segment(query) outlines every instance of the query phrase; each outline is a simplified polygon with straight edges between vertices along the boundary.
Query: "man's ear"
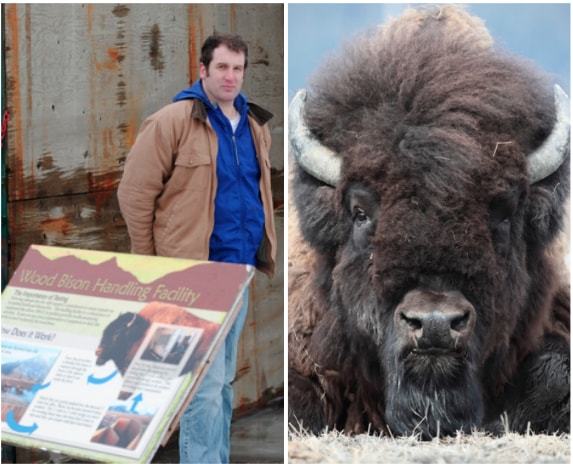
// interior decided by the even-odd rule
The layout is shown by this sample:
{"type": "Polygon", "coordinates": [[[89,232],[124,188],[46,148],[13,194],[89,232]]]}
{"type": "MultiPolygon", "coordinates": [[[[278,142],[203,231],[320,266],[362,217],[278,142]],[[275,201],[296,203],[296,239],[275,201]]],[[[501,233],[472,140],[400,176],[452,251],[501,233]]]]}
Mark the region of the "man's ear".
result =
{"type": "Polygon", "coordinates": [[[200,70],[199,68],[200,74],[200,78],[203,79],[207,77],[208,77],[208,70],[203,63],[200,63],[200,70]]]}

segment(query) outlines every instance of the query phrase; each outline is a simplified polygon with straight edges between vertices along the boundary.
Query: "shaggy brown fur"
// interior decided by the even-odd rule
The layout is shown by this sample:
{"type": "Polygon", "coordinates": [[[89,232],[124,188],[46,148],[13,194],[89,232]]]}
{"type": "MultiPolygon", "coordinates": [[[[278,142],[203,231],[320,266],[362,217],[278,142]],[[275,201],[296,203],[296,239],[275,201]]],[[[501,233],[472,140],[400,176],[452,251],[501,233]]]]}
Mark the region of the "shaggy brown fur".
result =
{"type": "Polygon", "coordinates": [[[317,431],[324,426],[358,432],[370,426],[385,432],[389,416],[392,432],[405,433],[419,420],[394,414],[402,402],[423,417],[422,405],[431,410],[421,433],[453,433],[458,428],[491,424],[504,409],[513,408],[515,430],[525,430],[524,419],[533,421],[538,430],[562,430],[568,422],[569,293],[558,288],[557,268],[545,252],[560,230],[569,182],[568,161],[555,173],[534,185],[528,185],[526,158],[550,133],[555,121],[552,87],[531,65],[495,49],[481,21],[452,6],[435,9],[413,11],[356,40],[315,74],[304,119],[316,138],[343,157],[342,180],[334,190],[297,169],[293,186],[302,233],[311,250],[304,253],[308,265],[293,264],[289,277],[289,398],[292,421],[302,420],[310,430],[317,431]],[[477,310],[478,318],[475,333],[465,352],[467,367],[460,387],[433,386],[436,401],[426,398],[427,390],[406,387],[408,373],[401,374],[391,313],[406,292],[418,286],[459,290],[477,310]],[[525,386],[546,379],[555,390],[549,406],[556,419],[542,418],[538,407],[528,409],[525,386]],[[375,206],[368,207],[369,233],[357,226],[348,203],[357,187],[375,206]],[[551,370],[549,364],[567,368],[562,376],[551,370]],[[520,386],[508,387],[513,379],[525,379],[520,386]],[[444,391],[451,398],[437,401],[444,391]],[[539,416],[526,419],[528,411],[539,416]]]}

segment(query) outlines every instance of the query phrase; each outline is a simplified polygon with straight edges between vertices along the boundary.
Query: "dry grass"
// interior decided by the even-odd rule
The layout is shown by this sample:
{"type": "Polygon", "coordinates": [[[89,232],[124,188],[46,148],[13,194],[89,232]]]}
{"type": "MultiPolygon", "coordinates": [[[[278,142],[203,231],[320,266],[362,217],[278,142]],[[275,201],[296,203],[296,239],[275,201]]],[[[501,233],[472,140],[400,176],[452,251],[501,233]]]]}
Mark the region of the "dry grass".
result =
{"type": "Polygon", "coordinates": [[[522,435],[507,433],[497,439],[480,432],[437,440],[422,442],[415,437],[395,438],[379,437],[367,435],[348,436],[335,432],[329,432],[317,437],[290,431],[288,447],[288,464],[317,463],[347,463],[360,464],[364,463],[435,464],[506,464],[517,463],[521,464],[544,463],[566,464],[570,462],[570,448],[569,435],[522,435]]]}

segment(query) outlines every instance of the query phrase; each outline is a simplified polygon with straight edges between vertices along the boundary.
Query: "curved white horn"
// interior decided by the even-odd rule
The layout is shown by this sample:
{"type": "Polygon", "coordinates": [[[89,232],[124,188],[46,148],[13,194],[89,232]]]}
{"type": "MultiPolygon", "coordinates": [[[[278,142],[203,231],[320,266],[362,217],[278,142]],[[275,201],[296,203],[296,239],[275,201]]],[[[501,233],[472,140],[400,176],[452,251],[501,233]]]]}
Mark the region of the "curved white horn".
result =
{"type": "Polygon", "coordinates": [[[137,318],[137,313],[133,313],[132,319],[127,323],[126,327],[131,327],[136,320],[137,318]]]}
{"type": "Polygon", "coordinates": [[[570,117],[569,98],[559,85],[555,85],[554,90],[556,117],[554,127],[551,133],[540,147],[528,156],[528,173],[531,185],[547,177],[555,172],[563,163],[568,152],[568,148],[570,135],[570,117]]]}
{"type": "Polygon", "coordinates": [[[292,150],[297,161],[306,172],[316,178],[332,186],[336,186],[340,178],[341,164],[341,159],[331,150],[320,144],[318,140],[311,135],[304,121],[303,112],[304,104],[306,100],[306,90],[302,89],[294,97],[289,107],[289,139],[292,150]]]}

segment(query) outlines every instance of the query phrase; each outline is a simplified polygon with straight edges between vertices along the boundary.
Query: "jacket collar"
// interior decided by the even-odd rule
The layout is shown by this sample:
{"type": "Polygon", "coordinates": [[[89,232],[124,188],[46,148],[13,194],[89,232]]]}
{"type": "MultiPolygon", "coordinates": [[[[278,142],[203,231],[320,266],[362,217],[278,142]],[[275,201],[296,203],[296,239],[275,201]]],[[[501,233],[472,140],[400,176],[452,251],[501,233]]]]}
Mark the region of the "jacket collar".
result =
{"type": "MultiPolygon", "coordinates": [[[[258,124],[262,126],[272,118],[273,114],[256,104],[249,102],[248,105],[249,109],[248,114],[253,117],[258,124]]],[[[194,103],[191,112],[191,116],[204,122],[208,121],[207,120],[207,111],[204,104],[201,100],[197,99],[193,99],[194,103]]]]}
{"type": "Polygon", "coordinates": [[[255,120],[261,126],[268,122],[273,116],[273,114],[256,104],[251,102],[248,103],[249,108],[248,112],[255,120]]]}
{"type": "Polygon", "coordinates": [[[191,112],[191,115],[193,118],[201,120],[202,122],[206,122],[207,120],[207,111],[204,104],[201,100],[197,99],[193,99],[193,104],[191,112]]]}

